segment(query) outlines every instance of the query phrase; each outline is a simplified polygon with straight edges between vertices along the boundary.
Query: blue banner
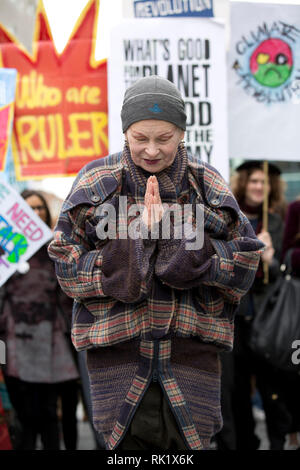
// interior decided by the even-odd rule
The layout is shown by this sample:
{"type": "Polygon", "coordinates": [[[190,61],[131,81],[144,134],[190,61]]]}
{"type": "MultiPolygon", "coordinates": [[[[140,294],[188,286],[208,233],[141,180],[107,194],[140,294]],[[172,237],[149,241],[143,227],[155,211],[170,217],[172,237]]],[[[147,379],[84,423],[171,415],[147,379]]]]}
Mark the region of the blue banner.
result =
{"type": "Polygon", "coordinates": [[[163,17],[213,17],[213,0],[134,0],[134,11],[135,17],[140,18],[163,17]]]}
{"type": "MultiPolygon", "coordinates": [[[[17,70],[14,69],[0,68],[0,110],[4,108],[9,105],[12,106],[15,100],[15,94],[17,75],[17,70]]],[[[2,164],[0,168],[0,173],[6,182],[15,188],[16,190],[21,191],[27,187],[27,183],[21,183],[16,180],[15,169],[12,155],[11,142],[10,136],[12,129],[12,119],[10,125],[9,139],[5,154],[5,159],[3,155],[2,156],[4,163],[4,169],[2,164]]],[[[0,143],[1,145],[1,138],[0,143]]]]}
{"type": "Polygon", "coordinates": [[[10,69],[0,68],[0,108],[1,106],[9,104],[15,100],[15,91],[16,85],[17,71],[14,69],[10,69]]]}
{"type": "Polygon", "coordinates": [[[5,166],[8,149],[10,145],[10,141],[12,129],[15,94],[17,71],[14,69],[9,69],[1,68],[0,71],[0,171],[3,171],[5,166]]]}

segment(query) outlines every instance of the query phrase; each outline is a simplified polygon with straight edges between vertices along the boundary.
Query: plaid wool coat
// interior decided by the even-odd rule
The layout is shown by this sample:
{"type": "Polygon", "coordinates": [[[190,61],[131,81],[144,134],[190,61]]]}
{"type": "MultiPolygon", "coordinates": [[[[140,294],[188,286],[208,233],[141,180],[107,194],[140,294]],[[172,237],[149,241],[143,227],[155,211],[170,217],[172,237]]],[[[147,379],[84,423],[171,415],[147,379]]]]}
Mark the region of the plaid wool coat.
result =
{"type": "Polygon", "coordinates": [[[250,287],[254,279],[263,245],[256,237],[249,222],[240,210],[226,183],[214,168],[187,155],[185,148],[180,146],[173,164],[157,175],[162,203],[192,204],[194,225],[196,204],[200,204],[203,209],[204,244],[200,250],[187,250],[185,235],[179,239],[174,236],[175,218],[171,219],[171,239],[145,239],[125,236],[128,225],[138,218],[129,211],[133,204],[143,204],[148,173],[134,165],[127,147],[121,152],[90,163],[81,170],[68,197],[64,202],[53,240],[49,247],[50,257],[55,261],[57,277],[63,290],[74,299],[72,330],[72,340],[77,350],[87,349],[87,361],[92,393],[94,427],[104,438],[108,449],[115,449],[120,443],[143,396],[152,380],[159,381],[171,407],[187,447],[196,450],[208,448],[212,436],[222,427],[220,407],[220,366],[218,352],[232,349],[234,314],[241,298],[250,287]],[[117,237],[110,239],[99,239],[97,228],[103,220],[103,214],[99,209],[108,202],[119,216],[117,237]],[[120,196],[126,196],[127,217],[120,207],[120,196]]]}

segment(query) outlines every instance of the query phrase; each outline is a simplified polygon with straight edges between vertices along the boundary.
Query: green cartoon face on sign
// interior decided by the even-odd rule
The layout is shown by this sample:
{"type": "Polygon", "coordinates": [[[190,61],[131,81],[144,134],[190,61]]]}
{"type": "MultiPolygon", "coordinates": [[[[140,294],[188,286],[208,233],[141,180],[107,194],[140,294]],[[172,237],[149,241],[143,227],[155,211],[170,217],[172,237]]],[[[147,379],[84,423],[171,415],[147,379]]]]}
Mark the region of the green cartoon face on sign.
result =
{"type": "MultiPolygon", "coordinates": [[[[0,241],[4,248],[4,251],[8,253],[7,261],[14,264],[19,262],[21,256],[26,252],[28,248],[28,244],[27,240],[25,236],[19,233],[14,233],[11,226],[8,225],[0,229],[0,241]]],[[[2,221],[7,222],[2,217],[2,221]]]]}
{"type": "Polygon", "coordinates": [[[250,69],[255,79],[262,85],[273,88],[282,85],[290,77],[293,66],[293,60],[291,48],[286,42],[280,39],[272,38],[262,42],[255,50],[251,56],[250,61],[250,69]]]}

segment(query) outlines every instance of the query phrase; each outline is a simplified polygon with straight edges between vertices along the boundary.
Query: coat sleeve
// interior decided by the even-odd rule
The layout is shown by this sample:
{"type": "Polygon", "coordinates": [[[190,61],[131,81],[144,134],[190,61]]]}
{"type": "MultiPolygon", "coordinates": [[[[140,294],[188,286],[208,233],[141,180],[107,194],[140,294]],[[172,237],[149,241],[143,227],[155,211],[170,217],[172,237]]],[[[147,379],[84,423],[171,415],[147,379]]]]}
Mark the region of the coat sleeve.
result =
{"type": "Polygon", "coordinates": [[[195,242],[195,239],[188,239],[184,236],[180,239],[159,240],[158,245],[158,253],[155,268],[155,274],[160,278],[162,282],[176,289],[186,289],[195,288],[206,285],[215,287],[222,292],[223,297],[233,303],[238,303],[243,295],[248,291],[254,280],[260,257],[264,245],[257,238],[247,218],[239,211],[236,218],[230,218],[229,211],[218,209],[218,217],[213,217],[207,207],[204,212],[203,239],[203,247],[196,249],[187,249],[188,243],[195,242]]]}
{"type": "Polygon", "coordinates": [[[50,244],[48,249],[49,255],[54,262],[58,281],[64,292],[69,296],[78,300],[91,297],[111,297],[116,300],[126,303],[138,302],[146,296],[151,285],[154,268],[153,254],[156,246],[156,242],[139,239],[114,239],[99,243],[93,244],[87,234],[86,222],[95,208],[84,205],[79,205],[71,210],[61,213],[54,235],[54,239],[50,244]]]}

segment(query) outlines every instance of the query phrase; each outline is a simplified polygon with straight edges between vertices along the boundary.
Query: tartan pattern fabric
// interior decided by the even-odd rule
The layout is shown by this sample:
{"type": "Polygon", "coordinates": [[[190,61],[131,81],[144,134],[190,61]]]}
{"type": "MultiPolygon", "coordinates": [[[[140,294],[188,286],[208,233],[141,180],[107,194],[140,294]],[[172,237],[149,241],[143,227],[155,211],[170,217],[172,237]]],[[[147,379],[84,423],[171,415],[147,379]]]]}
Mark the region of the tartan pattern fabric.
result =
{"type": "Polygon", "coordinates": [[[241,298],[252,285],[259,260],[262,243],[257,240],[249,222],[239,209],[233,196],[217,171],[208,165],[189,158],[180,185],[176,187],[177,201],[199,202],[203,203],[205,210],[205,229],[208,235],[203,248],[197,252],[185,250],[185,238],[181,240],[115,240],[105,241],[97,239],[96,228],[98,221],[97,208],[101,202],[109,202],[117,206],[124,185],[128,184],[128,205],[142,202],[144,189],[131,180],[127,164],[121,153],[92,163],[83,169],[76,180],[70,195],[65,202],[49,250],[50,257],[55,261],[57,277],[64,291],[76,300],[73,312],[72,339],[77,350],[112,344],[141,336],[147,339],[164,336],[171,326],[174,331],[183,336],[199,335],[204,342],[212,342],[223,349],[231,350],[233,338],[233,315],[241,298]],[[219,206],[214,208],[210,202],[218,198],[219,206]],[[93,203],[95,193],[99,199],[93,203]],[[119,274],[114,279],[114,269],[119,274]],[[159,254],[154,258],[157,246],[159,254]]]}
{"type": "Polygon", "coordinates": [[[196,370],[190,367],[179,367],[175,364],[172,368],[173,373],[177,381],[177,386],[182,392],[186,399],[184,410],[188,410],[193,424],[193,428],[198,433],[192,433],[192,428],[186,427],[185,435],[189,436],[193,442],[187,439],[191,448],[196,450],[205,449],[209,449],[211,438],[214,435],[221,429],[223,423],[221,414],[220,395],[220,378],[218,374],[214,372],[202,370],[196,370]],[[199,438],[201,446],[199,446],[199,438]]]}
{"type": "MultiPolygon", "coordinates": [[[[176,192],[176,188],[180,188],[187,168],[188,158],[186,150],[183,145],[179,145],[177,154],[173,164],[160,173],[158,177],[159,186],[161,197],[163,197],[165,202],[171,202],[169,198],[174,198],[174,202],[177,202],[176,192]]],[[[152,174],[136,166],[132,160],[129,148],[126,144],[123,151],[123,160],[125,169],[129,171],[131,182],[137,183],[137,187],[146,190],[147,179],[152,174]]]]}
{"type": "MultiPolygon", "coordinates": [[[[220,372],[218,355],[215,349],[204,351],[201,343],[194,342],[191,346],[190,356],[185,364],[184,353],[187,346],[186,340],[170,337],[159,340],[149,340],[134,341],[136,350],[131,356],[131,361],[125,358],[124,363],[112,365],[117,352],[122,354],[120,349],[103,348],[97,355],[94,351],[88,351],[88,364],[92,394],[95,429],[104,435],[107,449],[112,450],[117,448],[129,427],[135,411],[147,390],[155,374],[169,402],[187,447],[194,450],[209,449],[210,437],[221,428],[222,420],[220,410],[220,372]],[[113,392],[116,381],[119,385],[117,390],[113,392]],[[89,361],[89,355],[95,356],[89,361]]],[[[123,346],[123,352],[126,347],[126,342],[123,346]]]]}
{"type": "MultiPolygon", "coordinates": [[[[159,378],[189,448],[194,449],[207,448],[211,435],[221,426],[218,415],[220,371],[214,370],[216,360],[211,362],[208,370],[204,363],[188,366],[188,352],[195,347],[195,337],[204,345],[212,345],[219,350],[231,350],[233,339],[233,319],[240,300],[250,287],[254,279],[263,245],[256,237],[249,222],[240,210],[228,187],[214,168],[187,155],[185,149],[180,147],[173,165],[157,177],[163,202],[193,205],[193,225],[196,205],[202,204],[204,215],[204,246],[197,250],[186,251],[187,238],[176,239],[172,230],[170,240],[160,239],[124,238],[122,233],[134,218],[127,219],[126,214],[133,204],[143,204],[147,174],[133,165],[128,150],[88,164],[79,174],[63,206],[48,253],[55,262],[57,277],[62,288],[74,301],[72,328],[72,340],[77,350],[87,349],[92,360],[89,364],[95,427],[105,437],[109,450],[118,446],[151,379],[154,362],[158,360],[159,378]],[[105,240],[99,239],[97,229],[102,221],[101,207],[108,203],[116,209],[119,230],[115,239],[105,240]],[[188,342],[180,360],[174,363],[168,335],[188,342]],[[136,346],[140,342],[140,355],[136,355],[130,345],[136,346]],[[124,348],[120,358],[119,349],[124,344],[132,356],[127,356],[124,348]],[[103,367],[100,362],[111,354],[111,360],[103,367]],[[123,194],[127,196],[126,208],[121,208],[123,194]],[[184,375],[189,369],[190,381],[184,375]],[[208,400],[210,411],[206,414],[208,400]]],[[[194,360],[199,362],[202,352],[196,347],[194,360]]]]}

